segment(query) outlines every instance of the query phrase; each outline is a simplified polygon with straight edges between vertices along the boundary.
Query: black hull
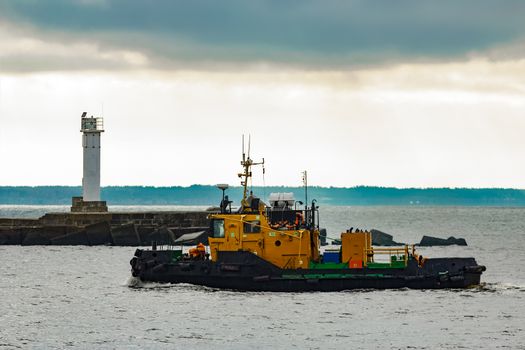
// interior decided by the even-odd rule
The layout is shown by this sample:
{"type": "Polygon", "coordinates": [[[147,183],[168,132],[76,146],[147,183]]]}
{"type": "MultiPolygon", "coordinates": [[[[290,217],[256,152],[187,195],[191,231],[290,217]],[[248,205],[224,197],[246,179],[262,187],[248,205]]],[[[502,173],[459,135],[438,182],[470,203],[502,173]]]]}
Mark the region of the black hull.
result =
{"type": "Polygon", "coordinates": [[[295,292],[311,291],[328,292],[358,289],[398,289],[403,288],[422,289],[464,288],[479,285],[482,272],[486,268],[478,265],[474,258],[451,258],[429,259],[421,269],[413,259],[405,269],[359,269],[315,270],[305,269],[283,270],[248,252],[221,252],[217,262],[203,260],[170,262],[172,254],[168,251],[136,250],[136,257],[132,259],[132,274],[142,281],[168,283],[186,283],[214,288],[248,291],[295,292]]]}

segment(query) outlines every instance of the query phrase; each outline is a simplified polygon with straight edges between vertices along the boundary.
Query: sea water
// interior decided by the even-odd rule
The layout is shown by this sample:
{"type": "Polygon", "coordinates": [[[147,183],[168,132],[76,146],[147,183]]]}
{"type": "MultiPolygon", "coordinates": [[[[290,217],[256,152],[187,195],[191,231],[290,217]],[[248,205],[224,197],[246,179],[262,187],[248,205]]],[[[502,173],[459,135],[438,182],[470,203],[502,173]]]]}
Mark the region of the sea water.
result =
{"type": "MultiPolygon", "coordinates": [[[[421,249],[424,256],[473,256],[488,269],[482,276],[483,286],[464,290],[396,290],[384,291],[366,290],[330,293],[250,293],[219,290],[189,285],[169,285],[139,282],[131,278],[129,261],[133,255],[134,247],[32,246],[0,246],[0,349],[23,348],[48,349],[78,348],[87,349],[407,349],[496,349],[500,348],[525,349],[525,208],[447,207],[415,207],[321,207],[321,226],[326,227],[329,236],[334,237],[351,226],[363,229],[375,228],[391,234],[397,242],[416,243],[423,235],[464,237],[469,247],[437,247],[421,249]]],[[[0,216],[36,217],[48,211],[67,211],[68,207],[0,206],[0,216]]],[[[181,210],[185,207],[113,207],[112,210],[181,210]]]]}

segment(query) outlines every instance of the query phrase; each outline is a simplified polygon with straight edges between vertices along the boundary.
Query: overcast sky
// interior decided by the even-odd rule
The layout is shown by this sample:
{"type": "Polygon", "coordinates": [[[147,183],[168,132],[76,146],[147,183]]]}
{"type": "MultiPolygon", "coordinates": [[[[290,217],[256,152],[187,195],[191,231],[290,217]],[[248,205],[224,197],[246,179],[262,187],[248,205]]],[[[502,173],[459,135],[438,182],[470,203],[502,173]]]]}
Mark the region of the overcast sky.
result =
{"type": "Polygon", "coordinates": [[[242,134],[251,134],[253,159],[266,158],[266,178],[255,168],[255,185],[301,185],[300,171],[308,170],[311,185],[329,186],[464,187],[525,187],[525,1],[323,0],[226,1],[38,0],[0,0],[0,185],[80,185],[82,174],[80,119],[81,112],[104,117],[106,131],[102,137],[102,185],[152,185],[159,186],[226,183],[237,186],[242,134]]]}

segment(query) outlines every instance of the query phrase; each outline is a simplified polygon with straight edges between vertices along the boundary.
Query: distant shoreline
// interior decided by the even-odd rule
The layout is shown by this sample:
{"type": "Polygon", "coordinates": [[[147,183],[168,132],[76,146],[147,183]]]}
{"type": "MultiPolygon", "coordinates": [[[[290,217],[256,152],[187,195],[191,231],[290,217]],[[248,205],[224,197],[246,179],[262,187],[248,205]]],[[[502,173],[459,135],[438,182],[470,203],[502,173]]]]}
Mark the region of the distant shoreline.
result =
{"type": "MultiPolygon", "coordinates": [[[[358,186],[349,188],[327,187],[308,187],[308,200],[316,199],[319,205],[346,205],[367,206],[374,205],[397,206],[493,206],[518,207],[525,206],[525,190],[519,189],[475,188],[429,188],[425,189],[411,188],[373,187],[358,186]]],[[[187,187],[176,186],[170,187],[130,186],[110,186],[102,188],[102,199],[107,201],[109,205],[203,205],[218,204],[221,198],[221,193],[215,186],[207,185],[194,185],[187,187]]],[[[0,186],[0,204],[9,205],[71,205],[71,197],[81,195],[81,186],[0,186]]],[[[264,199],[272,192],[293,192],[297,200],[304,201],[304,187],[269,186],[267,187],[253,187],[254,193],[264,199]]],[[[238,187],[232,187],[226,192],[234,202],[238,202],[242,194],[242,188],[238,187]]]]}

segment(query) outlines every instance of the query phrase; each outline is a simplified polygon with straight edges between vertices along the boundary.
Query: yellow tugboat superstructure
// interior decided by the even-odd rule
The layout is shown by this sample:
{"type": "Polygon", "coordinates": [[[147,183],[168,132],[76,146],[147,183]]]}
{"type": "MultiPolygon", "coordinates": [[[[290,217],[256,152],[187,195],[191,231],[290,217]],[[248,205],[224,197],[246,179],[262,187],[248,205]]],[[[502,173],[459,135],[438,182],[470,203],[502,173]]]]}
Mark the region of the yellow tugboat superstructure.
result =
{"type": "Polygon", "coordinates": [[[221,213],[210,215],[212,222],[212,233],[208,239],[212,261],[217,261],[218,253],[222,251],[244,251],[252,253],[273,264],[283,269],[294,269],[308,267],[311,262],[319,262],[319,228],[312,223],[317,209],[308,210],[295,209],[291,208],[291,200],[283,200],[272,208],[268,208],[259,198],[254,197],[252,193],[248,196],[248,184],[252,176],[251,167],[255,165],[264,165],[264,161],[256,163],[248,156],[243,155],[242,165],[244,170],[239,175],[243,189],[243,197],[238,212],[232,212],[231,203],[226,197],[221,204],[221,213]]]}

